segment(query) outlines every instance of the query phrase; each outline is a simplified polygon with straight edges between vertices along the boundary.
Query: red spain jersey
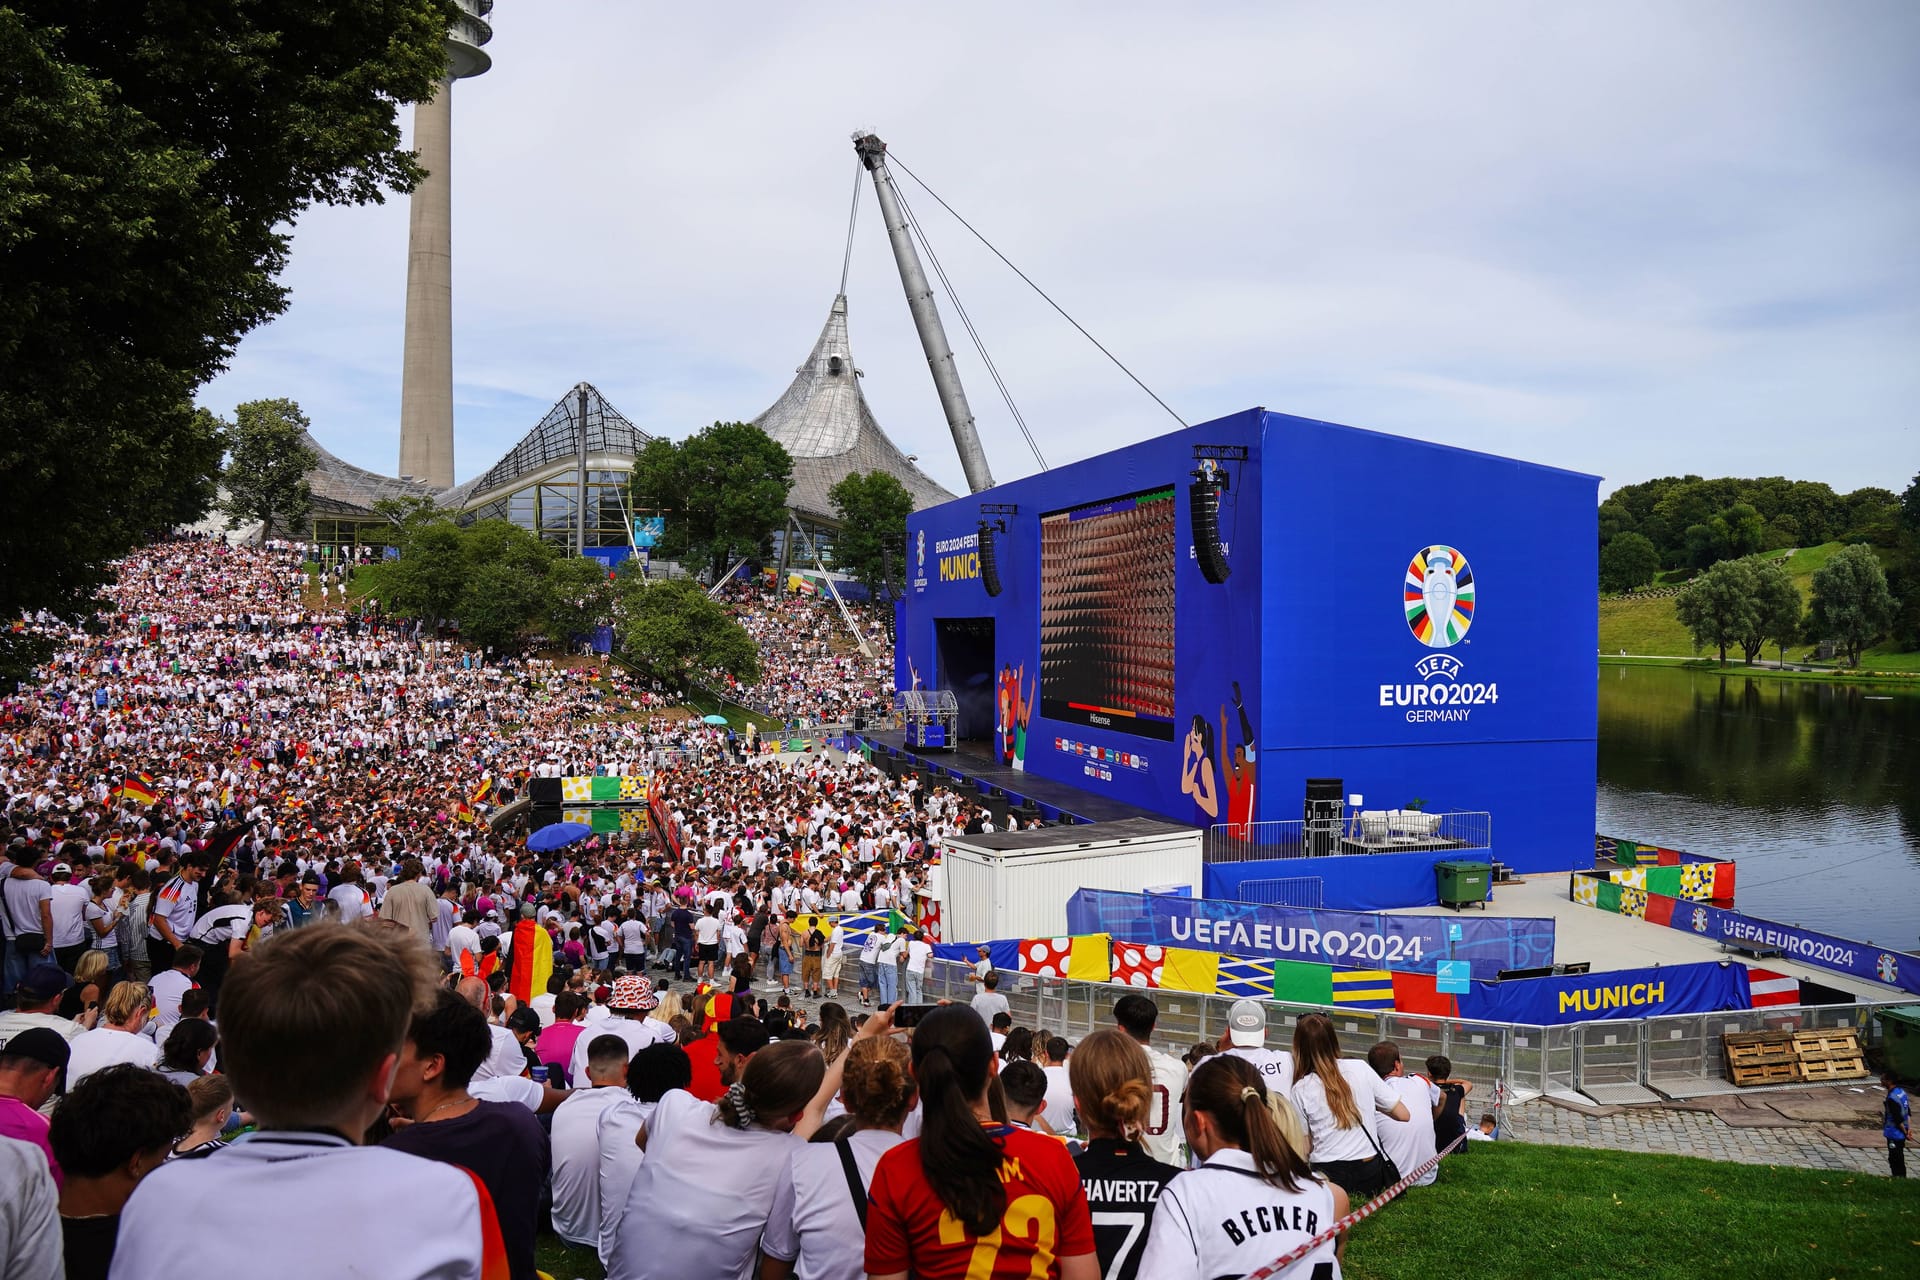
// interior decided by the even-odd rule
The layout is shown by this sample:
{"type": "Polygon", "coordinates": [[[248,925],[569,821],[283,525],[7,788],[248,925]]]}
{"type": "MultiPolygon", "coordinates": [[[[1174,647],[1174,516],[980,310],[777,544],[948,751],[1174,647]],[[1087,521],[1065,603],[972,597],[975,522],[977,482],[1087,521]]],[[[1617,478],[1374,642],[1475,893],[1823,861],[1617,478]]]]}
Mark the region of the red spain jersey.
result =
{"type": "Polygon", "coordinates": [[[1075,1164],[1059,1139],[1009,1126],[988,1123],[984,1128],[1004,1154],[999,1174],[1008,1205],[999,1224],[987,1236],[975,1237],[948,1212],[924,1176],[918,1138],[900,1144],[883,1154],[871,1183],[865,1257],[865,1271],[878,1276],[905,1272],[920,1280],[1032,1280],[1060,1276],[1059,1259],[1094,1253],[1095,1245],[1086,1197],[1075,1164]]]}

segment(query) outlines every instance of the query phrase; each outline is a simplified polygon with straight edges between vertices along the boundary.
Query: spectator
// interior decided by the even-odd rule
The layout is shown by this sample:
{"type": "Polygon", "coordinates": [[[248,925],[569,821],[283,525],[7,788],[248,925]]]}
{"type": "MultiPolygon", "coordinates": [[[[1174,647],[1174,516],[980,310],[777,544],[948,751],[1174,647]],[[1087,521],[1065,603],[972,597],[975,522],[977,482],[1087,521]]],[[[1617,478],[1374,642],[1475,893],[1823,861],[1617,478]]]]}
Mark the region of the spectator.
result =
{"type": "Polygon", "coordinates": [[[1071,1047],[1064,1037],[1035,1035],[1036,1063],[1040,1065],[1048,1080],[1046,1096],[1048,1123],[1058,1133],[1077,1133],[1079,1128],[1074,1106],[1069,1067],[1071,1047]]]}
{"type": "Polygon", "coordinates": [[[276,1249],[271,1268],[275,1280],[320,1280],[345,1275],[480,1278],[485,1240],[500,1238],[490,1201],[472,1174],[390,1149],[356,1145],[384,1111],[414,1006],[432,993],[433,960],[409,938],[371,929],[316,923],[275,938],[232,975],[222,1004],[222,1067],[260,1129],[213,1158],[171,1161],[141,1186],[128,1204],[123,1225],[129,1238],[140,1241],[136,1264],[123,1267],[119,1280],[201,1274],[208,1268],[205,1238],[179,1224],[220,1220],[259,1224],[283,1220],[290,1206],[325,1206],[334,1221],[355,1227],[327,1232],[325,1249],[276,1249]]]}
{"type": "Polygon", "coordinates": [[[1010,1022],[1010,1005],[1005,995],[999,992],[1001,974],[996,970],[989,970],[981,980],[981,989],[974,994],[970,1002],[971,1007],[984,1023],[991,1025],[998,1015],[1007,1014],[1010,1022]]]}
{"type": "MultiPolygon", "coordinates": [[[[795,1148],[805,1140],[795,1132],[813,1109],[827,1071],[817,1048],[807,1042],[791,1041],[769,1046],[752,1057],[741,1077],[718,1103],[708,1104],[679,1090],[665,1095],[637,1136],[645,1153],[617,1227],[607,1280],[680,1280],[693,1275],[748,1279],[768,1220],[775,1184],[795,1148]]],[[[806,1130],[817,1127],[817,1113],[806,1130]]]]}
{"type": "Polygon", "coordinates": [[[151,988],[156,1012],[152,1020],[156,1035],[163,1037],[180,1017],[179,1009],[183,993],[194,987],[204,954],[199,946],[189,942],[182,945],[173,953],[171,966],[154,976],[151,988]]]}
{"type": "Polygon", "coordinates": [[[1159,1195],[1179,1168],[1153,1159],[1141,1142],[1156,1103],[1148,1053],[1123,1030],[1099,1029],[1085,1038],[1067,1063],[1076,1110],[1089,1135],[1075,1162],[1087,1194],[1101,1274],[1107,1280],[1134,1280],[1159,1195]]]}
{"type": "Polygon", "coordinates": [[[0,898],[4,899],[4,920],[7,943],[4,972],[5,991],[12,992],[32,965],[52,960],[54,955],[51,886],[35,869],[40,852],[22,837],[9,846],[8,855],[12,864],[4,880],[0,880],[0,898]]]}
{"type": "Polygon", "coordinates": [[[1143,1149],[1159,1163],[1185,1167],[1180,1109],[1188,1076],[1188,1067],[1178,1059],[1151,1047],[1150,1039],[1157,1022],[1158,1008],[1150,998],[1136,993],[1129,993],[1116,1000],[1113,1011],[1115,1024],[1146,1052],[1152,1072],[1153,1098],[1140,1135],[1143,1149]]]}
{"type": "Polygon", "coordinates": [[[176,1023],[166,1040],[154,1069],[174,1082],[186,1087],[207,1074],[212,1060],[218,1036],[213,1024],[203,1018],[186,1018],[176,1023]]]}
{"type": "Polygon", "coordinates": [[[552,1181],[551,1227],[556,1235],[572,1244],[597,1248],[602,1227],[599,1195],[600,1161],[599,1130],[605,1109],[631,1097],[626,1088],[630,1054],[626,1041],[617,1035],[604,1034],[595,1037],[588,1045],[586,1082],[555,1109],[551,1123],[552,1181]]]}
{"type": "MultiPolygon", "coordinates": [[[[1385,1156],[1394,1164],[1403,1177],[1436,1157],[1436,1149],[1428,1081],[1405,1075],[1399,1047],[1392,1041],[1383,1041],[1370,1048],[1367,1057],[1368,1064],[1408,1110],[1410,1119],[1404,1121],[1388,1115],[1378,1118],[1378,1140],[1385,1156]]],[[[1431,1186],[1437,1179],[1437,1164],[1415,1180],[1414,1186],[1431,1186]]]]}
{"type": "Polygon", "coordinates": [[[598,1125],[599,1166],[598,1199],[601,1210],[597,1247],[603,1266],[611,1259],[618,1229],[635,1177],[646,1155],[635,1139],[664,1096],[674,1090],[685,1090],[692,1079],[688,1055],[674,1044],[655,1044],[641,1050],[628,1063],[626,1077],[628,1098],[618,1099],[601,1112],[598,1125]]]}
{"type": "Polygon", "coordinates": [[[1267,1012],[1265,1001],[1242,998],[1230,1007],[1227,1028],[1220,1039],[1219,1049],[1247,1061],[1259,1071],[1271,1092],[1286,1096],[1293,1085],[1298,1068],[1287,1050],[1266,1048],[1267,1012]]]}
{"type": "Polygon", "coordinates": [[[589,1006],[585,997],[577,991],[566,988],[553,997],[554,1022],[540,1032],[534,1047],[535,1057],[550,1068],[550,1080],[557,1077],[570,1088],[582,1087],[568,1075],[576,1042],[586,1029],[583,1019],[589,1006]]]}
{"type": "Polygon", "coordinates": [[[1364,1062],[1343,1058],[1331,1019],[1324,1014],[1308,1013],[1297,1021],[1292,1044],[1297,1077],[1289,1098],[1308,1129],[1308,1150],[1314,1171],[1327,1177],[1351,1195],[1369,1199],[1395,1180],[1391,1165],[1381,1151],[1375,1132],[1377,1112],[1403,1122],[1412,1118],[1407,1106],[1364,1062]]]}
{"type": "Polygon", "coordinates": [[[12,1275],[23,1277],[60,1277],[63,1273],[62,1243],[58,1205],[58,1190],[47,1169],[47,1161],[33,1144],[0,1136],[0,1185],[11,1189],[10,1195],[0,1196],[0,1256],[12,1275]]]}
{"type": "Polygon", "coordinates": [[[983,1237],[999,1238],[995,1268],[1073,1280],[1095,1280],[1099,1273],[1086,1197],[1073,1164],[1061,1142],[993,1120],[987,1098],[993,1051],[986,1025],[974,1011],[945,1005],[929,1013],[914,1031],[910,1046],[913,1071],[923,1110],[920,1135],[883,1154],[871,1181],[864,1266],[873,1278],[964,1274],[983,1237]],[[1002,1219],[1018,1204],[1022,1223],[1052,1222],[1054,1231],[1007,1225],[1002,1219]]]}
{"type": "Polygon", "coordinates": [[[1498,1124],[1496,1115],[1491,1112],[1483,1113],[1477,1126],[1467,1131],[1468,1140],[1479,1141],[1492,1141],[1497,1139],[1497,1130],[1498,1124]]]}
{"type": "MultiPolygon", "coordinates": [[[[1159,1195],[1137,1273],[1152,1280],[1205,1280],[1255,1271],[1313,1238],[1349,1211],[1349,1197],[1340,1187],[1316,1175],[1275,1124],[1263,1075],[1254,1065],[1235,1055],[1220,1053],[1195,1066],[1187,1086],[1184,1121],[1187,1138],[1200,1165],[1169,1180],[1159,1195]]],[[[1296,1264],[1301,1274],[1339,1276],[1338,1249],[1333,1241],[1318,1246],[1296,1264]]]]}
{"type": "MultiPolygon", "coordinates": [[[[1453,1079],[1451,1059],[1444,1055],[1432,1055],[1425,1061],[1434,1093],[1432,1110],[1437,1148],[1444,1151],[1455,1141],[1465,1137],[1464,1102],[1473,1089],[1471,1082],[1453,1079]]],[[[1457,1150],[1464,1152],[1464,1145],[1457,1150]]]]}
{"type": "Polygon", "coordinates": [[[881,1156],[902,1142],[901,1128],[917,1097],[907,1046],[891,1036],[862,1039],[848,1050],[841,1092],[851,1124],[847,1133],[828,1142],[812,1141],[794,1152],[777,1183],[761,1249],[764,1257],[759,1280],[784,1280],[797,1272],[811,1280],[853,1280],[864,1275],[864,1237],[868,1213],[867,1191],[881,1156]]]}
{"type": "Polygon", "coordinates": [[[85,1012],[77,1019],[62,1018],[56,1011],[63,999],[67,986],[67,975],[56,966],[44,961],[30,967],[14,992],[15,1009],[0,1015],[0,1049],[9,1043],[12,1037],[34,1028],[51,1030],[67,1041],[75,1039],[97,1021],[98,1011],[85,1012]]]}
{"type": "Polygon", "coordinates": [[[52,1029],[37,1027],[21,1032],[0,1048],[0,1137],[29,1143],[43,1151],[48,1169],[57,1188],[63,1177],[48,1137],[48,1121],[40,1110],[52,1098],[61,1072],[67,1067],[70,1054],[68,1042],[52,1029]]]}
{"type": "MultiPolygon", "coordinates": [[[[643,975],[631,974],[616,980],[611,989],[608,1006],[612,1015],[607,1021],[590,1024],[594,1038],[603,1033],[618,1035],[629,1045],[629,1058],[649,1045],[671,1040],[674,1036],[670,1027],[646,1016],[659,1003],[650,981],[643,975]]],[[[570,1061],[568,1075],[571,1080],[586,1080],[586,1055],[591,1037],[584,1035],[576,1039],[570,1061]]]]}
{"type": "Polygon", "coordinates": [[[397,1128],[383,1141],[386,1147],[465,1169],[480,1179],[492,1199],[513,1280],[532,1280],[539,1199],[550,1170],[549,1138],[526,1106],[475,1099],[466,1089],[491,1047],[487,1023],[477,1009],[457,995],[440,990],[431,1004],[413,1013],[391,1089],[394,1106],[411,1123],[397,1128]]]}
{"type": "Polygon", "coordinates": [[[167,1159],[204,1157],[230,1145],[223,1135],[232,1117],[234,1100],[231,1085],[222,1075],[206,1075],[195,1078],[186,1086],[191,1112],[191,1126],[187,1134],[176,1143],[167,1159]]]}
{"type": "Polygon", "coordinates": [[[152,1040],[141,1034],[146,1024],[151,1000],[150,990],[145,984],[122,982],[114,986],[100,1012],[100,1025],[72,1040],[67,1080],[69,1093],[93,1072],[109,1066],[124,1063],[150,1069],[158,1059],[158,1048],[152,1040]]]}
{"type": "MultiPolygon", "coordinates": [[[[190,1128],[190,1107],[185,1089],[136,1064],[107,1063],[74,1083],[51,1119],[49,1139],[64,1176],[59,1201],[67,1280],[105,1280],[115,1259],[123,1211],[137,1186],[166,1159],[176,1139],[190,1128]]],[[[131,1276],[138,1264],[122,1259],[122,1273],[131,1276]]]]}

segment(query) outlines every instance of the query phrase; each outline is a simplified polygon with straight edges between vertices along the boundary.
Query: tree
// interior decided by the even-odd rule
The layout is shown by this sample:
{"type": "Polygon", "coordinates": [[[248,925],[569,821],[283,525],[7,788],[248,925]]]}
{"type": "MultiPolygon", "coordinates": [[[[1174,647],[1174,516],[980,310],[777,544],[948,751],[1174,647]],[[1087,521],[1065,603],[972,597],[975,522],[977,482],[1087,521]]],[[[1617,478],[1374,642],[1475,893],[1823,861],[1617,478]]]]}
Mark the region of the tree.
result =
{"type": "Polygon", "coordinates": [[[462,640],[486,649],[505,649],[523,639],[542,619],[547,601],[543,580],[510,563],[499,560],[472,562],[455,609],[462,640]]]}
{"type": "Polygon", "coordinates": [[[1715,517],[1711,523],[1717,540],[1729,558],[1743,558],[1761,550],[1764,544],[1765,521],[1753,506],[1744,501],[1732,505],[1715,517]]]}
{"type": "Polygon", "coordinates": [[[1888,588],[1885,572],[1873,550],[1864,545],[1846,546],[1813,574],[1809,624],[1814,634],[1833,643],[1845,656],[1849,667],[1857,667],[1861,653],[1886,631],[1895,616],[1896,604],[1888,588]]]}
{"type": "Polygon", "coordinates": [[[587,635],[611,617],[614,592],[604,567],[598,560],[585,557],[568,557],[554,562],[545,575],[545,622],[549,634],[558,640],[587,635]]]}
{"type": "Polygon", "coordinates": [[[0,617],[43,608],[71,615],[85,610],[113,560],[150,535],[199,518],[210,508],[224,447],[216,418],[191,407],[195,391],[224,366],[242,336],[286,307],[286,290],[275,280],[287,260],[292,224],[307,204],[377,202],[385,189],[410,190],[421,173],[411,152],[401,150],[396,105],[429,97],[444,71],[447,12],[440,0],[319,0],[303,5],[264,5],[244,0],[129,6],[101,0],[10,0],[0,11],[0,70],[8,89],[0,122],[0,405],[0,468],[11,507],[33,518],[8,520],[0,531],[0,617]]]}
{"type": "Polygon", "coordinates": [[[452,615],[465,591],[469,565],[462,532],[451,519],[442,518],[408,530],[398,543],[399,557],[356,572],[355,587],[365,596],[377,600],[388,614],[419,618],[434,626],[452,615]]]}
{"type": "Polygon", "coordinates": [[[906,520],[914,508],[913,496],[892,474],[877,469],[871,472],[849,474],[829,489],[829,497],[843,525],[834,538],[833,557],[835,567],[853,574],[876,598],[882,584],[893,582],[893,569],[906,565],[906,520]]]}
{"type": "Polygon", "coordinates": [[[1744,619],[1738,640],[1748,665],[1752,664],[1770,640],[1782,647],[1796,639],[1799,633],[1802,610],[1801,595],[1781,562],[1754,559],[1741,562],[1751,569],[1751,588],[1754,607],[1744,619]]]}
{"type": "Polygon", "coordinates": [[[665,557],[706,560],[716,580],[737,557],[762,554],[782,519],[792,476],[792,461],[784,448],[751,423],[716,423],[679,443],[656,438],[636,458],[629,489],[634,510],[665,512],[665,528],[657,553],[665,557]]]}
{"type": "Polygon", "coordinates": [[[318,463],[318,455],[303,439],[311,423],[289,398],[249,401],[238,406],[231,434],[231,459],[224,478],[230,529],[250,520],[261,522],[260,542],[264,543],[277,519],[281,528],[298,529],[304,525],[311,508],[312,494],[307,475],[318,463]]]}
{"type": "Polygon", "coordinates": [[[619,606],[618,636],[622,652],[642,669],[682,685],[703,679],[717,670],[747,683],[760,677],[758,646],[744,629],[696,584],[683,578],[654,582],[624,567],[616,578],[619,606]]]}
{"type": "Polygon", "coordinates": [[[1723,560],[1712,565],[1686,586],[1676,600],[1676,613],[1679,621],[1688,628],[1697,646],[1717,648],[1721,665],[1727,664],[1727,649],[1755,626],[1758,607],[1755,600],[1756,577],[1751,561],[1723,560]]]}
{"type": "Polygon", "coordinates": [[[1659,570],[1660,562],[1658,552],[1651,541],[1637,532],[1625,532],[1617,535],[1602,548],[1599,560],[1599,582],[1602,590],[1612,592],[1627,591],[1652,582],[1659,570]]]}

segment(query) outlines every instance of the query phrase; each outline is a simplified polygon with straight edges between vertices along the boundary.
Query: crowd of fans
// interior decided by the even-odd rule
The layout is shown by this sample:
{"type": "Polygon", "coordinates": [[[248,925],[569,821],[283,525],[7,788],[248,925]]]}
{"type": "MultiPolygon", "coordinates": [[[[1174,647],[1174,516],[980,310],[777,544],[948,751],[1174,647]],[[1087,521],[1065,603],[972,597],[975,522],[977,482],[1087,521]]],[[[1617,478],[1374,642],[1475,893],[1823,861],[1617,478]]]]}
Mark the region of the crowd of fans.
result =
{"type": "MultiPolygon", "coordinates": [[[[796,755],[661,709],[661,696],[528,656],[474,654],[400,622],[313,605],[300,548],[184,540],[152,546],[125,562],[105,614],[82,627],[28,619],[60,640],[55,656],[0,707],[5,965],[0,1018],[0,1166],[20,1193],[0,1200],[0,1255],[9,1276],[180,1277],[229,1247],[217,1224],[268,1223],[261,1256],[288,1276],[530,1276],[547,1231],[620,1278],[1055,1275],[1072,1279],[1238,1275],[1326,1232],[1340,1215],[1456,1134],[1465,1090],[1433,1059],[1428,1081],[1407,1076],[1392,1045],[1344,1060],[1326,1019],[1303,1018],[1288,1051],[1267,1049],[1263,1006],[1243,1001],[1221,1043],[1176,1059],[1151,1045],[1158,1010],[1140,993],[1119,999],[1112,1025],[1080,1041],[1013,1025],[1001,978],[982,958],[970,1002],[925,1004],[930,891],[944,840],[994,820],[958,795],[817,750],[796,755]],[[484,820],[538,777],[597,773],[650,776],[663,835],[616,832],[536,855],[484,820]],[[891,924],[849,938],[840,915],[880,911],[891,924]],[[283,1232],[292,1207],[321,1216],[283,1232]]],[[[1310,1251],[1300,1273],[1338,1276],[1337,1242],[1310,1251]]]]}
{"type": "Polygon", "coordinates": [[[743,579],[728,583],[718,598],[758,645],[762,668],[760,680],[746,684],[722,675],[715,682],[744,705],[799,729],[850,723],[856,714],[881,715],[890,710],[895,677],[891,618],[865,601],[845,601],[845,607],[859,633],[856,637],[834,600],[786,592],[776,582],[743,579]],[[871,657],[859,651],[860,639],[864,639],[871,657]]]}

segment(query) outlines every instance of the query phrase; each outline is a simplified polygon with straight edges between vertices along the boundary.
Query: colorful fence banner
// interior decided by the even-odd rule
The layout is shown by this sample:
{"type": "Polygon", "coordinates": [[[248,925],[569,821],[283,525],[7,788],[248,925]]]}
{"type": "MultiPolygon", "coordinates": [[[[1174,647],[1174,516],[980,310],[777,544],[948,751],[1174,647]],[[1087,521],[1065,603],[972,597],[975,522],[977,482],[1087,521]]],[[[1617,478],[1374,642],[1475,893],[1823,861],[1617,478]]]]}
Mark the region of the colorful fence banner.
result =
{"type": "Polygon", "coordinates": [[[1733,902],[1736,885],[1736,864],[1731,860],[1597,834],[1595,838],[1595,873],[1605,875],[1614,867],[1643,871],[1679,868],[1682,873],[1678,883],[1666,876],[1649,876],[1645,883],[1632,882],[1648,891],[1693,900],[1733,902]]]}
{"type": "Polygon", "coordinates": [[[1553,963],[1554,925],[1552,919],[1414,916],[1283,907],[1228,901],[1081,889],[1069,900],[1067,918],[1069,934],[1110,933],[1116,940],[1168,948],[1188,948],[1250,958],[1356,965],[1371,962],[1383,970],[1432,972],[1439,959],[1467,960],[1476,978],[1492,979],[1504,969],[1539,967],[1553,963]],[[1456,928],[1460,938],[1448,938],[1456,928]]]}
{"type": "Polygon", "coordinates": [[[588,826],[597,834],[646,831],[649,823],[649,813],[647,809],[617,809],[601,807],[593,808],[563,809],[560,816],[562,821],[580,823],[588,826]]]}
{"type": "Polygon", "coordinates": [[[1751,1007],[1747,969],[1742,965],[1710,961],[1704,963],[1500,982],[1473,982],[1470,993],[1458,998],[1459,1015],[1468,1019],[1540,1026],[1599,1020],[1627,1020],[1659,1015],[1745,1009],[1751,1007]]]}
{"type": "Polygon", "coordinates": [[[1047,977],[1059,977],[1078,981],[1107,982],[1111,976],[1111,940],[1103,934],[1023,940],[1019,943],[1018,967],[1021,972],[1047,977]]]}
{"type": "Polygon", "coordinates": [[[593,803],[638,803],[647,800],[649,791],[647,778],[639,775],[623,776],[593,776],[565,777],[560,779],[562,803],[570,804],[593,803]]]}

